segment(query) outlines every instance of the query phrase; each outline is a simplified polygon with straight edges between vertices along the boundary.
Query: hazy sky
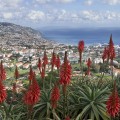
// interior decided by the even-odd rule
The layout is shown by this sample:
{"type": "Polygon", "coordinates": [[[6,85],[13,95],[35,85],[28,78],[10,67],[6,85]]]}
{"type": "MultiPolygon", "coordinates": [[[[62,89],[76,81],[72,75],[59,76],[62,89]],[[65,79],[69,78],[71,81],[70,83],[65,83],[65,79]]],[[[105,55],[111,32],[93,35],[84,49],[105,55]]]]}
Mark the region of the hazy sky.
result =
{"type": "Polygon", "coordinates": [[[50,26],[59,26],[78,27],[120,27],[120,0],[0,0],[0,21],[3,22],[10,22],[26,26],[30,26],[36,28],[50,26]]]}

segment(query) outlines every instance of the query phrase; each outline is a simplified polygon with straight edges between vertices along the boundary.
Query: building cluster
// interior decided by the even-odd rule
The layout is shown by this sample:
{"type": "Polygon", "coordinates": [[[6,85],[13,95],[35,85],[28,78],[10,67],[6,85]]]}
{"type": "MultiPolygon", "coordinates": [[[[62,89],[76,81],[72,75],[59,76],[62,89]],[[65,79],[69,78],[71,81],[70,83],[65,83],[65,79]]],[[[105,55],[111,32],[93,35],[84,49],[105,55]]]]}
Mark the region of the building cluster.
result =
{"type": "MultiPolygon", "coordinates": [[[[49,61],[50,64],[51,56],[53,51],[60,56],[61,62],[62,63],[64,59],[64,52],[67,51],[68,51],[68,57],[71,64],[74,64],[79,63],[79,54],[77,48],[77,46],[68,45],[60,44],[55,44],[52,46],[44,46],[44,48],[38,48],[36,49],[18,46],[7,46],[1,47],[0,54],[0,60],[3,60],[5,68],[14,68],[16,64],[19,68],[24,69],[28,69],[31,64],[33,68],[34,67],[37,67],[37,63],[39,58],[43,59],[42,58],[45,50],[46,50],[49,61]]],[[[95,44],[93,45],[85,46],[83,55],[82,60],[84,62],[86,62],[88,59],[89,58],[91,59],[93,63],[98,64],[103,62],[102,60],[102,56],[104,48],[107,44],[95,44]]],[[[120,46],[116,45],[115,47],[116,57],[120,58],[120,46]]],[[[120,63],[118,61],[114,60],[114,64],[117,66],[120,66],[120,63]]],[[[49,66],[46,68],[50,69],[49,66]]]]}

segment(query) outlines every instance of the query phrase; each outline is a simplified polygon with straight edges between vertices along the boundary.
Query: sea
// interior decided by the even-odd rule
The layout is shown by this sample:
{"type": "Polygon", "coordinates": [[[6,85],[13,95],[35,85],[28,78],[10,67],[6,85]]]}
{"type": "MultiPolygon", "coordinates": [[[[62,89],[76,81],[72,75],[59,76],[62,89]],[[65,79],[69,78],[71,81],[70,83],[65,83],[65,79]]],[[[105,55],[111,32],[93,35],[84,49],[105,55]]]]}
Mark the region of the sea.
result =
{"type": "Polygon", "coordinates": [[[60,43],[66,44],[69,45],[77,45],[80,40],[84,40],[85,44],[87,45],[96,44],[101,43],[99,44],[109,43],[110,35],[112,34],[113,41],[115,45],[120,45],[120,28],[47,28],[39,30],[41,31],[44,37],[44,38],[55,41],[55,42],[60,43]]]}

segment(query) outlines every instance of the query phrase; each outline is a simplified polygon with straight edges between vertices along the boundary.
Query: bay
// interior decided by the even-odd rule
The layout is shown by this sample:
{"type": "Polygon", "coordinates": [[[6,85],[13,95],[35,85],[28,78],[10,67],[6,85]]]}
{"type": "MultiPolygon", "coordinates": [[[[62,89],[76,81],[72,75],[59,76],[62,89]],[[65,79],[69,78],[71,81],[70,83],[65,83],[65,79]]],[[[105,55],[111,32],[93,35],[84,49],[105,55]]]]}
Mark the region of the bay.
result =
{"type": "Polygon", "coordinates": [[[110,38],[111,33],[113,37],[113,40],[114,44],[119,45],[120,45],[120,28],[52,28],[54,29],[50,28],[46,28],[48,29],[41,29],[42,33],[46,39],[53,40],[59,43],[69,44],[73,45],[77,45],[79,41],[80,40],[84,40],[86,44],[92,44],[99,43],[103,44],[104,43],[108,43],[110,38]]]}

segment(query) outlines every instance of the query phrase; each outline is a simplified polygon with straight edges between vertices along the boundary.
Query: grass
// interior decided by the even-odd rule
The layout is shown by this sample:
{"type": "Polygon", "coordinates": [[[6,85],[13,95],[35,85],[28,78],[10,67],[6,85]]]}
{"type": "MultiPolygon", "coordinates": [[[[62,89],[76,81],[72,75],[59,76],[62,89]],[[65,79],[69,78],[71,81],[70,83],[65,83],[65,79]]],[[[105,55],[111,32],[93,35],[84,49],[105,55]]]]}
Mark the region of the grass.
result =
{"type": "MultiPolygon", "coordinates": [[[[6,85],[9,86],[15,81],[14,74],[15,68],[7,68],[6,71],[7,80],[5,82],[6,85]]],[[[19,78],[21,79],[18,79],[23,81],[23,84],[28,84],[29,80],[26,78],[28,76],[28,70],[24,69],[24,70],[19,68],[18,71],[19,71],[20,77],[19,78]],[[25,77],[23,76],[27,76],[25,77]],[[21,78],[22,77],[24,78],[21,78]]]]}

